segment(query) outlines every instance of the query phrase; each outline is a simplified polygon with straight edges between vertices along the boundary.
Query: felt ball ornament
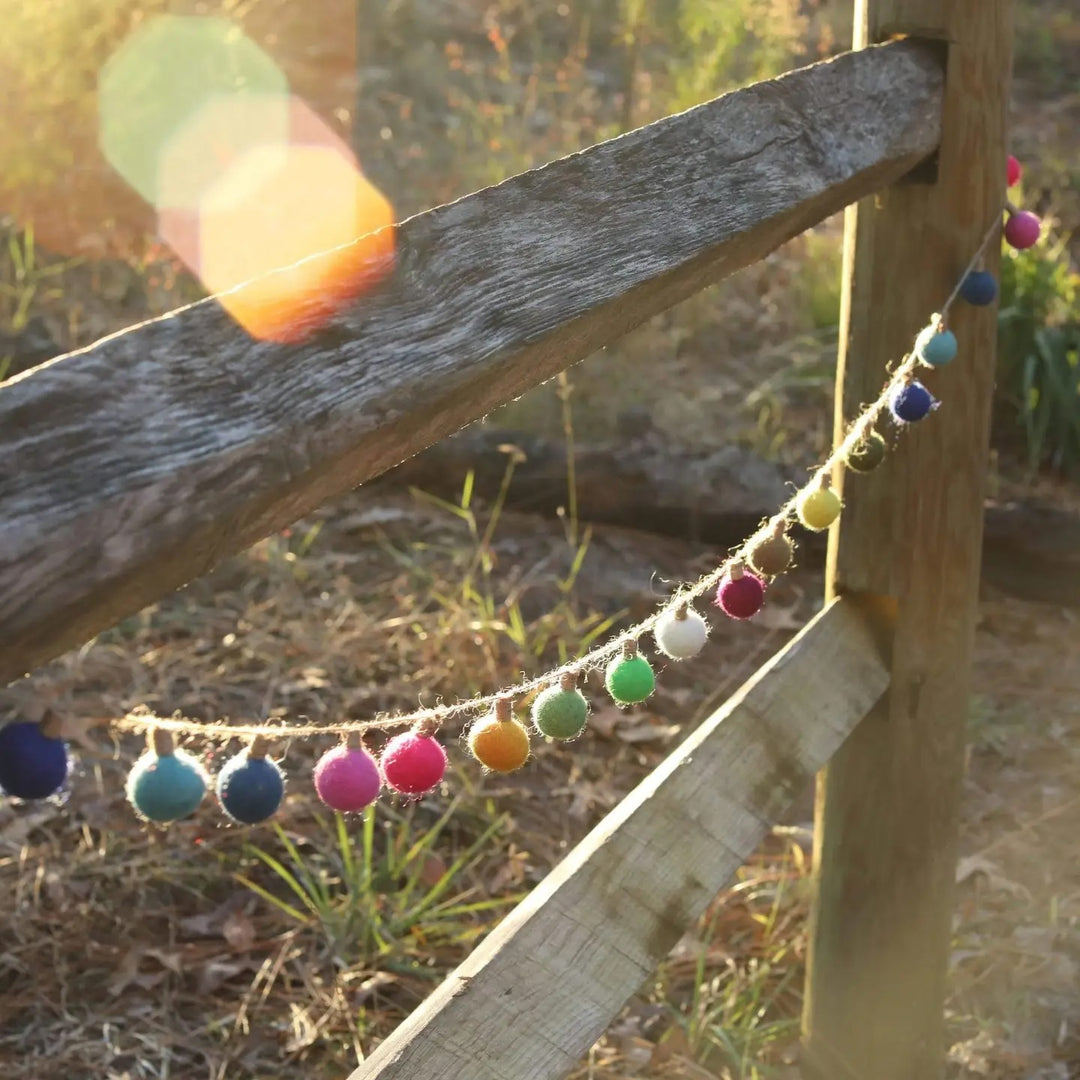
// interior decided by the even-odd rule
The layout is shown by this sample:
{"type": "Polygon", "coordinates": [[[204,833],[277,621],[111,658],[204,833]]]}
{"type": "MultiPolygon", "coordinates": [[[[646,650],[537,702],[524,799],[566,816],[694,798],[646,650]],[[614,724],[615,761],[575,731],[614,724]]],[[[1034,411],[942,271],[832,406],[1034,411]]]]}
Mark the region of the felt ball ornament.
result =
{"type": "Polygon", "coordinates": [[[771,535],[765,537],[752,546],[748,554],[748,561],[751,567],[756,573],[765,577],[775,577],[787,571],[792,563],[794,555],[794,544],[785,532],[782,522],[771,535]]]}
{"type": "Polygon", "coordinates": [[[657,647],[662,654],[673,660],[683,660],[692,658],[700,653],[708,640],[709,626],[705,619],[689,605],[683,604],[673,612],[667,614],[655,625],[654,636],[657,647]]]}
{"type": "Polygon", "coordinates": [[[605,672],[605,683],[608,693],[618,705],[631,705],[645,701],[655,690],[655,675],[647,659],[639,653],[637,642],[627,642],[623,648],[622,654],[611,661],[605,672]]]}
{"type": "Polygon", "coordinates": [[[887,449],[885,439],[876,431],[871,429],[856,442],[847,453],[845,457],[845,464],[851,471],[862,474],[870,473],[879,466],[884,459],[887,449]]]}
{"type": "Polygon", "coordinates": [[[444,777],[447,766],[447,755],[445,750],[435,738],[432,730],[422,725],[414,729],[394,737],[384,747],[380,760],[381,770],[387,786],[399,793],[412,796],[423,795],[439,784],[444,777]]]}
{"type": "Polygon", "coordinates": [[[1007,159],[1006,175],[1007,181],[1007,186],[1011,188],[1019,184],[1022,177],[1022,166],[1015,156],[1009,155],[1007,159]]]}
{"type": "Polygon", "coordinates": [[[277,812],[284,795],[284,778],[279,765],[267,757],[269,745],[265,738],[257,736],[250,747],[231,758],[219,772],[216,783],[216,793],[221,807],[231,819],[241,824],[254,825],[269,819],[277,812]]]}
{"type": "Polygon", "coordinates": [[[313,774],[314,786],[319,799],[330,808],[341,813],[352,813],[362,811],[377,799],[382,785],[382,778],[375,757],[362,746],[359,733],[351,732],[344,743],[324,753],[316,763],[313,774]]]}
{"type": "Polygon", "coordinates": [[[974,306],[988,306],[996,300],[998,293],[998,288],[996,280],[990,272],[983,270],[976,270],[970,272],[965,278],[961,286],[959,295],[966,302],[974,306]]]}
{"type": "Polygon", "coordinates": [[[577,688],[577,676],[572,672],[562,674],[558,684],[548,687],[534,699],[531,710],[532,721],[537,731],[545,737],[562,741],[576,738],[585,728],[589,712],[589,703],[577,688]]]}
{"type": "Polygon", "coordinates": [[[899,423],[914,423],[924,418],[936,405],[935,400],[927,389],[916,380],[896,388],[891,397],[889,405],[892,415],[899,423]]]}
{"type": "Polygon", "coordinates": [[[716,604],[731,618],[740,620],[752,618],[761,608],[764,601],[765,583],[755,575],[747,573],[742,563],[735,562],[721,581],[717,593],[716,604]]]}
{"type": "Polygon", "coordinates": [[[513,715],[511,698],[501,698],[496,701],[494,712],[474,723],[469,732],[468,745],[473,757],[490,771],[500,773],[511,773],[522,767],[528,759],[530,752],[529,732],[513,715]]]}
{"type": "Polygon", "coordinates": [[[183,819],[193,814],[201,803],[210,783],[210,778],[203,766],[193,755],[176,747],[171,733],[155,729],[150,735],[148,748],[135,764],[129,774],[126,786],[126,795],[139,817],[147,821],[163,824],[183,819]]]}
{"type": "Polygon", "coordinates": [[[1011,211],[1004,229],[1004,236],[1006,241],[1017,250],[1025,250],[1035,245],[1039,239],[1041,231],[1041,223],[1039,218],[1030,211],[1011,211]]]}
{"type": "Polygon", "coordinates": [[[957,340],[951,331],[941,326],[936,316],[934,321],[920,332],[916,340],[915,352],[920,361],[931,367],[940,367],[952,361],[957,354],[957,340]]]}
{"type": "Polygon", "coordinates": [[[812,531],[822,531],[829,528],[841,513],[842,505],[840,497],[832,490],[822,485],[803,492],[799,497],[796,508],[799,520],[803,526],[812,531]]]}
{"type": "Polygon", "coordinates": [[[69,763],[66,745],[58,736],[58,721],[52,714],[48,714],[41,723],[21,721],[10,723],[0,729],[0,787],[6,795],[25,800],[45,799],[62,789],[68,775],[69,763]]]}

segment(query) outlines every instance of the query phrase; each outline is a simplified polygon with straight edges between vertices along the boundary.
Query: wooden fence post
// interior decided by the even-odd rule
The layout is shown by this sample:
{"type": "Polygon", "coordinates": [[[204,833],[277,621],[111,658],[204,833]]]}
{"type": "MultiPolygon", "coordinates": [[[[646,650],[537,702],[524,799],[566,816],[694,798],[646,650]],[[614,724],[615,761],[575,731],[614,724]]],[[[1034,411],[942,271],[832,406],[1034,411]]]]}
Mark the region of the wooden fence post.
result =
{"type": "MultiPolygon", "coordinates": [[[[961,345],[954,363],[921,379],[942,402],[938,413],[903,433],[885,465],[869,477],[840,477],[846,508],[830,547],[828,593],[862,596],[888,609],[894,624],[891,692],[857,729],[819,779],[815,855],[817,898],[812,926],[804,1023],[804,1075],[831,1080],[937,1080],[944,1066],[944,999],[964,754],[969,675],[978,589],[982,510],[995,360],[996,310],[956,304],[948,320],[961,345]]],[[[856,49],[902,34],[939,41],[947,64],[942,141],[934,176],[919,175],[847,209],[841,342],[837,385],[836,434],[880,391],[889,365],[909,350],[915,334],[942,305],[1004,200],[1007,102],[1011,61],[1012,0],[856,0],[856,49]]],[[[990,243],[985,268],[997,271],[999,243],[990,243]]]]}

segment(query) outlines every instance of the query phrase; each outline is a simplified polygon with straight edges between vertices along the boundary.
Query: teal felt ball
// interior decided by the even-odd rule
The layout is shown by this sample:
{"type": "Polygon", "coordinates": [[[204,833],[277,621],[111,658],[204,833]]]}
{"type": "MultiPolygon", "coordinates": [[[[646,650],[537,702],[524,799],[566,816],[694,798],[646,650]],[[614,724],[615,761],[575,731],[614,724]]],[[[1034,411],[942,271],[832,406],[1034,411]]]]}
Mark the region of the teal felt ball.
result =
{"type": "Polygon", "coordinates": [[[615,659],[608,665],[605,675],[605,684],[608,692],[617,704],[626,705],[639,703],[647,699],[655,690],[655,677],[650,664],[643,656],[637,654],[630,656],[623,655],[615,659]]]}
{"type": "Polygon", "coordinates": [[[915,351],[919,359],[924,363],[930,366],[937,367],[942,366],[952,361],[956,356],[958,347],[955,335],[949,329],[939,329],[936,324],[931,324],[922,331],[917,338],[915,351]]]}
{"type": "Polygon", "coordinates": [[[558,740],[569,740],[578,737],[586,726],[589,710],[588,702],[570,679],[562,685],[552,686],[540,693],[534,700],[531,711],[532,721],[538,732],[547,737],[558,740]]]}
{"type": "Polygon", "coordinates": [[[127,797],[138,815],[145,820],[157,823],[168,823],[190,816],[199,806],[209,786],[209,776],[198,760],[184,750],[176,749],[162,755],[153,749],[148,749],[136,763],[129,774],[126,787],[127,797]]]}

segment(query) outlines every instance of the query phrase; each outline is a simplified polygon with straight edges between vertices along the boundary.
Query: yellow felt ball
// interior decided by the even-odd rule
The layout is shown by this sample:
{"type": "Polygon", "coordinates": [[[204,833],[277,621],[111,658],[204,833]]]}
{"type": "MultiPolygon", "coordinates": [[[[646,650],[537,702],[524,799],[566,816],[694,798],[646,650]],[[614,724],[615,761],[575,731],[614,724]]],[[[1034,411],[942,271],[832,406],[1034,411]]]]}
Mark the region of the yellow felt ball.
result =
{"type": "Polygon", "coordinates": [[[530,754],[529,736],[525,727],[515,719],[501,720],[493,714],[478,721],[469,731],[468,742],[470,751],[481,764],[494,772],[510,773],[524,765],[530,754]]]}
{"type": "Polygon", "coordinates": [[[842,501],[835,492],[826,488],[820,488],[805,493],[798,501],[797,511],[800,522],[807,528],[814,531],[826,530],[838,517],[842,508],[842,501]]]}

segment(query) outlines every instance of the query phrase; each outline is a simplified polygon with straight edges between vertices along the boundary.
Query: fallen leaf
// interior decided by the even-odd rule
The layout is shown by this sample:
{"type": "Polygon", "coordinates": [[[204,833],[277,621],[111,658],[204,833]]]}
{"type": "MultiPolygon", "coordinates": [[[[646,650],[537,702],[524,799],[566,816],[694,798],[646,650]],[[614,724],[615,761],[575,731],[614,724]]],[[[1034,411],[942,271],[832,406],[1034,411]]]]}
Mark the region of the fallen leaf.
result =
{"type": "Polygon", "coordinates": [[[256,939],[256,930],[250,918],[242,911],[234,911],[226,919],[222,927],[222,936],[236,952],[248,952],[252,947],[256,939]]]}
{"type": "Polygon", "coordinates": [[[998,865],[978,854],[959,859],[956,870],[956,883],[962,884],[978,875],[984,876],[991,890],[1007,892],[1015,896],[1030,899],[1030,893],[1024,886],[1007,878],[998,865]]]}

